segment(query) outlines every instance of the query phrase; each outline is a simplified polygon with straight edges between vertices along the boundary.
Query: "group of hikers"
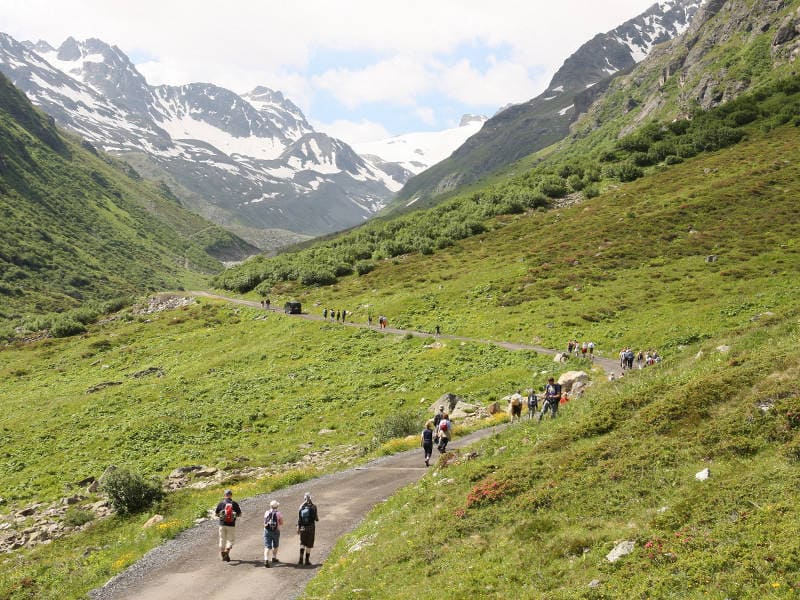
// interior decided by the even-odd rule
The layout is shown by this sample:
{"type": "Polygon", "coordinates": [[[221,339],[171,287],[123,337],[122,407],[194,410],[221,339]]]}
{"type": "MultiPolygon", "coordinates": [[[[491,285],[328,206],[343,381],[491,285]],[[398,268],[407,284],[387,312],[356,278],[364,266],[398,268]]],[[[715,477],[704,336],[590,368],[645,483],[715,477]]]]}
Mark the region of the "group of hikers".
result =
{"type": "Polygon", "coordinates": [[[630,370],[634,368],[634,359],[636,362],[637,368],[641,369],[647,366],[655,364],[661,361],[661,358],[657,351],[651,350],[634,352],[629,346],[620,350],[619,355],[620,366],[623,370],[630,370]]]}
{"type": "MultiPolygon", "coordinates": [[[[523,403],[527,403],[528,413],[528,419],[540,421],[549,412],[552,418],[556,418],[559,405],[570,401],[561,384],[556,382],[553,376],[541,390],[542,407],[540,412],[539,407],[540,397],[533,388],[528,391],[527,398],[523,397],[519,390],[509,398],[509,410],[512,423],[521,420],[523,403]]],[[[421,444],[423,449],[425,466],[429,466],[435,444],[440,454],[445,452],[448,444],[453,435],[453,425],[448,414],[445,410],[445,406],[441,405],[437,414],[426,422],[421,435],[421,444]]]]}
{"type": "Polygon", "coordinates": [[[584,341],[580,343],[576,340],[570,339],[567,344],[567,355],[571,356],[587,358],[593,359],[595,346],[594,341],[584,341]]]}
{"type": "Polygon", "coordinates": [[[541,420],[549,411],[552,419],[557,416],[559,405],[569,401],[568,395],[564,392],[561,384],[555,381],[554,377],[549,377],[547,384],[541,389],[541,396],[536,394],[536,390],[532,388],[528,390],[527,398],[522,395],[520,390],[510,396],[509,403],[510,422],[522,420],[522,413],[523,403],[527,404],[529,420],[541,420]],[[540,398],[542,402],[541,411],[539,407],[540,398]]]}
{"type": "MultiPolygon", "coordinates": [[[[242,516],[240,505],[233,498],[232,490],[228,489],[224,493],[224,498],[216,505],[215,514],[219,520],[219,548],[222,562],[230,562],[230,553],[236,540],[236,519],[242,516]]],[[[306,492],[298,512],[296,530],[300,538],[300,551],[298,565],[311,565],[310,558],[310,551],[314,547],[316,522],[319,520],[317,506],[312,502],[310,492],[306,492]]],[[[278,509],[280,503],[276,500],[271,500],[269,509],[264,513],[264,566],[268,568],[279,561],[277,557],[281,531],[284,521],[283,515],[278,509]]]]}
{"type": "MultiPolygon", "coordinates": [[[[340,322],[344,323],[348,314],[347,310],[337,310],[325,308],[323,311],[323,319],[327,321],[330,314],[330,321],[340,322]]],[[[352,318],[352,311],[350,314],[352,318]]]]}

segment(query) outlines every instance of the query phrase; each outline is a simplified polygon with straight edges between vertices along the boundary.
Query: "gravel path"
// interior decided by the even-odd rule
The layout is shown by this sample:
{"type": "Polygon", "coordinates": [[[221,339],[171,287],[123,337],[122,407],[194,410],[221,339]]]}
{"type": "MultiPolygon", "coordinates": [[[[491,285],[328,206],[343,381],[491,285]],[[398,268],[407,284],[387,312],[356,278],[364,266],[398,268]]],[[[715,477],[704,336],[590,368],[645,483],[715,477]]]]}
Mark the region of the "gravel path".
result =
{"type": "MultiPolygon", "coordinates": [[[[271,493],[248,498],[240,502],[244,516],[236,522],[237,538],[229,564],[221,561],[217,545],[217,521],[207,521],[188,530],[148,553],[140,560],[102,587],[91,592],[88,597],[98,600],[162,600],[181,598],[196,600],[252,600],[291,599],[299,596],[339,537],[353,530],[376,504],[385,500],[403,486],[416,481],[426,473],[421,448],[371,461],[365,465],[319,478],[271,493]],[[312,553],[312,567],[301,567],[296,564],[299,553],[299,540],[294,527],[304,491],[310,491],[319,511],[315,546],[312,553]],[[272,499],[278,500],[285,519],[279,554],[280,563],[268,569],[263,566],[263,515],[272,499]]],[[[498,427],[481,430],[453,441],[451,447],[462,447],[494,434],[498,427]]]]}
{"type": "MultiPolygon", "coordinates": [[[[174,598],[248,600],[290,599],[299,596],[339,537],[353,530],[376,504],[385,500],[402,487],[419,479],[427,471],[419,449],[375,460],[363,466],[322,477],[268,494],[257,496],[240,501],[244,516],[237,522],[237,542],[231,553],[231,562],[223,564],[217,551],[217,521],[207,521],[188,530],[146,554],[142,559],[89,595],[93,600],[165,600],[174,598]],[[321,513],[311,567],[301,567],[296,564],[299,552],[299,539],[294,530],[296,516],[304,491],[310,491],[321,513]],[[280,502],[285,521],[279,555],[281,562],[274,568],[266,569],[263,564],[263,515],[273,498],[280,502]]],[[[511,350],[529,350],[554,356],[558,351],[533,345],[440,334],[437,339],[491,344],[511,350]]],[[[499,428],[487,428],[454,441],[450,447],[462,447],[493,434],[499,428]]],[[[204,292],[189,292],[184,295],[207,297],[259,308],[259,302],[230,298],[204,292]]],[[[432,337],[426,332],[372,326],[375,331],[387,334],[432,337]]],[[[619,370],[617,361],[596,357],[594,363],[607,371],[619,370]]],[[[304,314],[291,317],[322,321],[322,316],[304,314]]],[[[367,324],[347,322],[343,326],[367,328],[367,324]]],[[[282,312],[281,308],[271,307],[271,311],[282,312]]]]}

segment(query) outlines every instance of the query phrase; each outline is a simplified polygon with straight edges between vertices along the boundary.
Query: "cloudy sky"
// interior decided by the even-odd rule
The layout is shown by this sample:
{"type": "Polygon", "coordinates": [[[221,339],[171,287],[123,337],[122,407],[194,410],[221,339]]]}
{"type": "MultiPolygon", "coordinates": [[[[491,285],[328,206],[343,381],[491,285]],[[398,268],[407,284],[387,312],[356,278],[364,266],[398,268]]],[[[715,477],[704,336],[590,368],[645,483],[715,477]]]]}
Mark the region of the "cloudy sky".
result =
{"type": "Polygon", "coordinates": [[[492,114],[507,103],[524,101],[540,93],[565,58],[596,33],[608,31],[652,5],[655,0],[425,0],[340,0],[262,1],[151,0],[0,0],[0,30],[20,40],[45,40],[57,47],[68,35],[80,39],[97,37],[124,50],[151,84],[212,82],[242,93],[260,84],[283,92],[300,107],[316,128],[351,142],[378,139],[407,132],[439,130],[455,126],[463,113],[492,114]]]}

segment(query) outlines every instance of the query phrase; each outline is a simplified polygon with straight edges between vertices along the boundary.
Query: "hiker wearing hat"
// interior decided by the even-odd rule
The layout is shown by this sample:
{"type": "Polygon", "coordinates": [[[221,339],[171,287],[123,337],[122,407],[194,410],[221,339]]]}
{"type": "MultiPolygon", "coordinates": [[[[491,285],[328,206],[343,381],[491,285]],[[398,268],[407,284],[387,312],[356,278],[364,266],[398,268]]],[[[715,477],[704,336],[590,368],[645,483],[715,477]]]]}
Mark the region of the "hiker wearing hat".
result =
{"type": "Polygon", "coordinates": [[[218,503],[215,510],[215,514],[219,519],[219,546],[221,557],[224,562],[229,562],[230,558],[229,554],[235,541],[235,526],[236,518],[240,517],[242,513],[239,504],[232,499],[232,490],[229,489],[224,492],[224,499],[218,503]]]}
{"type": "Polygon", "coordinates": [[[278,563],[277,554],[279,545],[280,533],[280,528],[283,524],[283,518],[282,513],[278,510],[279,502],[273,499],[270,503],[270,509],[264,513],[264,566],[268,568],[270,567],[269,551],[272,550],[272,563],[278,563]]]}
{"type": "Polygon", "coordinates": [[[310,549],[314,547],[315,531],[315,523],[319,520],[316,505],[312,502],[310,492],[304,493],[304,500],[298,512],[297,532],[300,536],[300,555],[298,564],[311,565],[310,560],[310,549]]]}

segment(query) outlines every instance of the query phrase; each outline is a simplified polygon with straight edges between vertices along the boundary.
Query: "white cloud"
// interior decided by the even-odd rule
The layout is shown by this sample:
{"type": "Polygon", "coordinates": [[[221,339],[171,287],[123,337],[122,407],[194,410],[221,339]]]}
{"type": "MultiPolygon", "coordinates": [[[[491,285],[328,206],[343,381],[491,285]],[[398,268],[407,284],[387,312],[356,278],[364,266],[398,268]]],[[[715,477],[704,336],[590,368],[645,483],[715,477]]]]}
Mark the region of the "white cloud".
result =
{"type": "Polygon", "coordinates": [[[423,123],[430,125],[435,125],[437,122],[435,112],[432,108],[428,107],[419,107],[413,112],[423,123]]]}
{"type": "Polygon", "coordinates": [[[385,102],[409,105],[415,104],[415,97],[429,90],[434,83],[430,71],[417,61],[409,57],[397,56],[360,69],[332,69],[312,78],[313,86],[329,91],[345,106],[353,108],[366,103],[385,102]]]}
{"type": "Polygon", "coordinates": [[[654,0],[617,0],[610,2],[531,0],[523,3],[516,0],[435,0],[408,0],[402,3],[386,0],[305,0],[301,3],[288,3],[281,0],[229,0],[225,4],[209,0],[139,0],[135,3],[101,0],[0,0],[0,29],[19,39],[43,39],[58,45],[69,35],[81,39],[97,36],[130,54],[137,50],[149,58],[140,68],[151,82],[178,84],[208,80],[241,93],[261,84],[282,91],[305,110],[312,106],[318,90],[330,92],[349,110],[373,103],[391,103],[413,114],[421,104],[431,105],[430,95],[434,93],[473,105],[495,106],[526,100],[542,90],[555,69],[579,46],[599,32],[607,31],[646,9],[654,0]],[[360,61],[337,65],[315,74],[307,69],[327,53],[336,56],[357,55],[360,61]],[[502,58],[488,65],[469,63],[461,49],[488,48],[502,58]]]}
{"type": "Polygon", "coordinates": [[[391,136],[390,132],[381,124],[364,119],[357,121],[352,121],[342,119],[329,123],[322,123],[314,122],[313,125],[316,130],[323,132],[351,144],[385,139],[391,136]]]}

